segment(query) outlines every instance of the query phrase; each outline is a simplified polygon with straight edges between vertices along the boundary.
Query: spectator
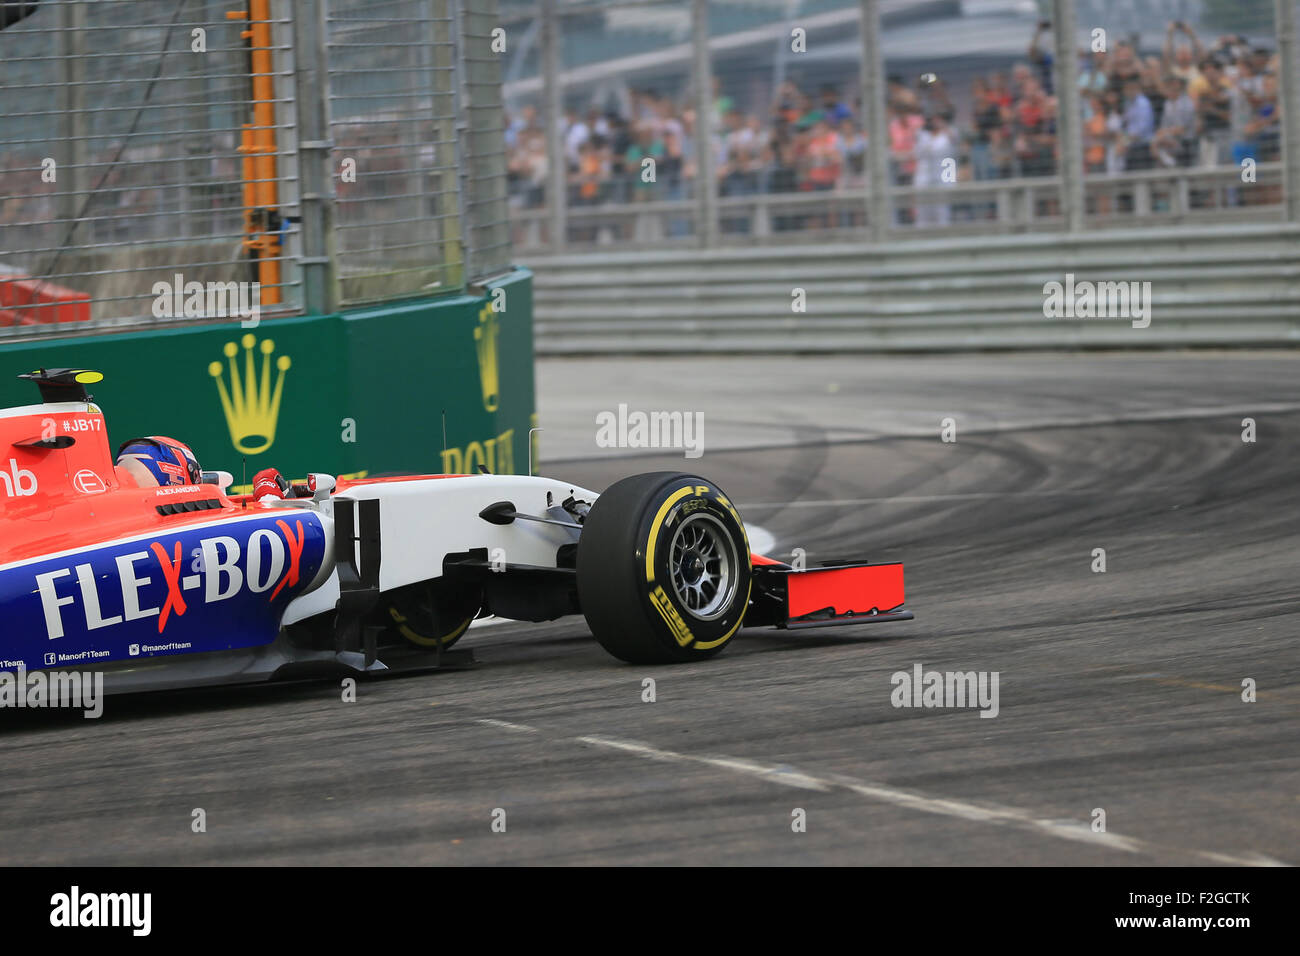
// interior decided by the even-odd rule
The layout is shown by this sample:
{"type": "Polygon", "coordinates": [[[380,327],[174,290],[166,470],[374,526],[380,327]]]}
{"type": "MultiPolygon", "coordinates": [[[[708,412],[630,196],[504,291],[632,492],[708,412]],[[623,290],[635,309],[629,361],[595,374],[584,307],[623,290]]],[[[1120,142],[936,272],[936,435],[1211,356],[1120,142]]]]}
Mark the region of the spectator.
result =
{"type": "Polygon", "coordinates": [[[1106,66],[1106,57],[1105,52],[1095,51],[1079,64],[1079,90],[1083,91],[1086,96],[1090,92],[1104,92],[1110,84],[1110,75],[1106,66]]]}
{"type": "Polygon", "coordinates": [[[990,158],[994,179],[1008,179],[1015,175],[1015,156],[1012,138],[1008,127],[1004,125],[990,132],[990,158]]]}
{"type": "Polygon", "coordinates": [[[1277,75],[1270,73],[1264,77],[1263,91],[1257,102],[1254,118],[1245,126],[1245,133],[1248,140],[1252,144],[1256,158],[1261,162],[1276,161],[1280,155],[1280,116],[1278,108],[1277,75]]]}
{"type": "Polygon", "coordinates": [[[530,105],[525,105],[515,117],[507,117],[505,132],[505,140],[507,148],[514,148],[519,144],[521,134],[536,127],[536,108],[530,105]]]}
{"type": "Polygon", "coordinates": [[[581,147],[590,139],[591,129],[580,119],[574,111],[566,111],[566,122],[564,138],[565,155],[570,165],[575,167],[579,163],[581,147]]]}
{"type": "Polygon", "coordinates": [[[797,190],[797,176],[794,135],[790,124],[783,121],[778,123],[769,144],[769,155],[771,166],[769,181],[769,191],[776,193],[791,192],[797,190]]]}
{"type": "Polygon", "coordinates": [[[774,120],[782,121],[788,124],[795,124],[802,117],[801,106],[802,97],[793,81],[786,81],[780,87],[774,102],[772,111],[774,120]]]}
{"type": "Polygon", "coordinates": [[[632,143],[631,132],[628,122],[622,116],[612,113],[606,116],[610,132],[610,171],[611,181],[606,193],[611,201],[628,202],[630,185],[627,173],[626,157],[632,143]]]}
{"type": "Polygon", "coordinates": [[[648,201],[654,198],[653,187],[657,184],[660,171],[659,167],[665,156],[664,142],[656,135],[654,125],[649,121],[644,121],[635,128],[632,145],[628,149],[624,160],[625,174],[632,183],[631,198],[635,201],[648,201]],[[653,181],[647,181],[651,169],[654,173],[653,181]],[[647,165],[646,159],[653,161],[647,165]]]}
{"type": "MultiPolygon", "coordinates": [[[[1085,95],[1085,116],[1082,132],[1084,143],[1084,172],[1086,176],[1104,175],[1110,172],[1110,160],[1119,127],[1108,100],[1108,94],[1091,89],[1085,95]]],[[[1112,210],[1112,199],[1109,191],[1101,191],[1096,196],[1096,212],[1100,215],[1108,215],[1112,210]]]]}
{"type": "Polygon", "coordinates": [[[1204,52],[1199,40],[1193,31],[1183,21],[1172,21],[1168,25],[1163,48],[1163,74],[1172,74],[1184,80],[1188,88],[1194,90],[1199,81],[1200,76],[1197,64],[1204,59],[1204,52]],[[1188,39],[1186,44],[1176,45],[1175,38],[1178,33],[1182,33],[1188,39]]]}
{"type": "Polygon", "coordinates": [[[715,75],[712,80],[712,88],[715,113],[714,111],[715,121],[720,121],[730,112],[734,109],[734,100],[729,96],[723,94],[721,90],[721,79],[715,75]]]}
{"type": "Polygon", "coordinates": [[[725,119],[723,159],[719,169],[720,190],[722,195],[751,195],[761,190],[761,163],[762,149],[761,132],[756,121],[747,121],[740,110],[733,108],[728,113],[725,119]]]}
{"type": "MultiPolygon", "coordinates": [[[[812,97],[794,79],[780,83],[767,109],[747,110],[723,79],[715,78],[713,102],[720,115],[709,144],[698,142],[691,93],[677,96],[652,89],[629,90],[623,111],[569,110],[560,125],[566,177],[574,202],[584,204],[685,198],[694,187],[699,149],[713,149],[719,194],[745,197],[762,192],[822,192],[866,186],[869,156],[860,103],[851,105],[839,93],[849,79],[820,83],[812,97]],[[655,182],[644,182],[642,162],[655,160],[655,182]]],[[[1161,50],[1141,57],[1133,39],[1118,40],[1110,52],[1081,52],[1079,81],[1083,126],[1082,149],[1085,171],[1092,176],[1135,170],[1277,158],[1280,148],[1276,54],[1239,36],[1222,36],[1208,49],[1186,23],[1169,23],[1161,50]]],[[[1002,71],[974,77],[967,96],[949,95],[948,84],[931,72],[912,85],[890,75],[886,93],[887,156],[894,185],[947,184],[922,165],[942,151],[963,178],[985,181],[1002,177],[1053,175],[1058,168],[1057,101],[1051,92],[1051,52],[1044,40],[1050,24],[1038,23],[1023,60],[1002,71]]],[[[534,207],[544,201],[547,178],[547,138],[530,103],[510,112],[506,126],[508,188],[512,206],[534,207]]],[[[847,220],[818,212],[775,216],[776,229],[847,220]]],[[[1262,190],[1192,191],[1191,198],[1227,195],[1230,202],[1263,196],[1262,190]]],[[[996,207],[984,200],[959,203],[952,214],[996,215],[996,207]]],[[[926,223],[948,221],[948,204],[929,204],[917,214],[926,223]]],[[[737,213],[732,222],[755,222],[753,215],[737,213]]],[[[910,210],[900,203],[900,221],[910,221],[910,210]]]]}
{"type": "Polygon", "coordinates": [[[1037,68],[1037,78],[1040,86],[1048,96],[1052,95],[1054,90],[1053,84],[1054,80],[1053,71],[1054,58],[1050,52],[1039,49],[1039,43],[1042,35],[1051,29],[1051,22],[1047,20],[1040,20],[1036,27],[1028,48],[1027,55],[1030,61],[1037,68]]]}
{"type": "Polygon", "coordinates": [[[992,154],[992,144],[994,132],[1006,126],[1008,111],[999,101],[998,97],[990,83],[978,77],[972,83],[974,127],[970,156],[973,176],[978,180],[996,179],[992,154]]]}
{"type": "Polygon", "coordinates": [[[576,205],[593,205],[600,201],[603,184],[608,180],[608,147],[603,137],[595,136],[583,142],[579,148],[579,158],[578,169],[570,178],[576,188],[573,200],[576,205]]]}
{"type": "Polygon", "coordinates": [[[898,105],[890,108],[891,114],[888,125],[889,142],[893,182],[897,185],[911,185],[915,174],[916,166],[914,155],[918,133],[925,123],[918,110],[913,107],[898,105]]]}
{"type": "Polygon", "coordinates": [[[1200,80],[1193,92],[1200,125],[1200,165],[1212,167],[1227,160],[1230,151],[1231,125],[1231,93],[1222,68],[1215,59],[1207,57],[1200,65],[1200,80]]]}
{"type": "Polygon", "coordinates": [[[1153,56],[1148,58],[1143,62],[1141,74],[1143,92],[1151,106],[1153,116],[1158,120],[1162,116],[1166,95],[1166,79],[1169,74],[1164,70],[1161,59],[1153,56]]]}
{"type": "Polygon", "coordinates": [[[1162,111],[1160,125],[1152,139],[1151,148],[1153,159],[1157,165],[1169,167],[1190,165],[1192,148],[1197,127],[1197,115],[1196,106],[1187,91],[1187,81],[1179,75],[1170,75],[1166,80],[1166,97],[1162,111]]]}
{"type": "Polygon", "coordinates": [[[1109,140],[1108,117],[1105,99],[1102,93],[1090,90],[1085,97],[1085,118],[1083,123],[1084,153],[1084,166],[1085,174],[1098,174],[1106,172],[1107,145],[1109,140]]]}
{"type": "Polygon", "coordinates": [[[887,80],[886,104],[888,108],[894,106],[903,107],[910,105],[914,98],[912,92],[905,84],[902,78],[896,75],[890,75],[887,80]]]}
{"type": "Polygon", "coordinates": [[[838,134],[825,119],[819,119],[813,124],[804,153],[805,162],[802,189],[816,191],[828,191],[835,188],[841,177],[843,162],[843,144],[838,134]]]}
{"type": "Polygon", "coordinates": [[[1123,130],[1127,147],[1125,165],[1128,170],[1147,169],[1151,167],[1150,142],[1154,132],[1154,115],[1149,101],[1142,91],[1141,81],[1134,75],[1125,83],[1124,92],[1123,130]]]}
{"type": "Polygon", "coordinates": [[[1081,91],[1097,93],[1103,93],[1109,85],[1109,75],[1107,65],[1107,57],[1105,52],[1096,51],[1091,53],[1090,57],[1080,68],[1078,84],[1081,91]]]}
{"type": "Polygon", "coordinates": [[[1051,175],[1054,170],[1055,131],[1054,124],[1055,105],[1044,93],[1036,78],[1029,76],[1025,81],[1021,98],[1016,103],[1013,114],[1015,139],[1014,146],[1021,174],[1027,176],[1038,176],[1051,175]]]}
{"type": "Polygon", "coordinates": [[[1013,65],[1011,76],[1011,98],[1015,99],[1023,96],[1027,83],[1033,79],[1033,72],[1028,64],[1020,62],[1013,65]]]}
{"type": "Polygon", "coordinates": [[[851,118],[845,118],[840,124],[839,133],[842,152],[842,168],[844,172],[844,184],[849,188],[860,188],[865,185],[868,141],[864,132],[856,126],[851,118]]]}
{"type": "Polygon", "coordinates": [[[822,118],[832,127],[838,129],[844,121],[852,119],[852,112],[841,100],[834,86],[826,83],[821,89],[821,110],[822,118]]]}
{"type": "Polygon", "coordinates": [[[1111,60],[1110,69],[1110,87],[1123,95],[1123,91],[1128,83],[1133,80],[1140,80],[1141,70],[1133,44],[1125,39],[1116,43],[1114,55],[1111,60]]]}
{"type": "Polygon", "coordinates": [[[659,164],[660,182],[667,187],[666,194],[661,198],[672,199],[684,198],[685,180],[688,176],[686,143],[676,128],[670,127],[663,133],[663,156],[659,164]]]}
{"type": "Polygon", "coordinates": [[[1106,173],[1113,175],[1125,172],[1128,145],[1124,132],[1125,119],[1120,94],[1114,90],[1107,90],[1103,97],[1107,117],[1106,126],[1107,137],[1106,158],[1106,173]]]}
{"type": "Polygon", "coordinates": [[[509,154],[507,174],[512,194],[517,197],[517,203],[527,208],[537,208],[544,205],[548,165],[544,133],[537,129],[525,129],[518,134],[517,148],[509,154]]]}
{"type": "Polygon", "coordinates": [[[1265,77],[1255,73],[1254,57],[1246,56],[1237,63],[1236,81],[1232,85],[1230,100],[1230,126],[1231,156],[1233,164],[1239,166],[1245,158],[1257,159],[1254,141],[1247,131],[1247,127],[1257,118],[1257,108],[1263,97],[1265,77]]]}
{"type": "MultiPolygon", "coordinates": [[[[956,139],[943,113],[935,113],[926,119],[924,127],[917,133],[915,149],[915,184],[918,188],[951,186],[955,185],[956,139]]],[[[919,226],[942,226],[950,223],[951,211],[949,204],[931,203],[922,203],[917,206],[915,222],[919,226]]]]}
{"type": "Polygon", "coordinates": [[[919,94],[917,98],[923,118],[936,114],[941,114],[950,125],[955,119],[956,111],[951,102],[944,81],[934,73],[922,74],[918,82],[918,88],[919,94]]]}
{"type": "Polygon", "coordinates": [[[991,100],[1004,110],[1004,119],[1014,100],[1008,86],[1006,74],[1000,72],[994,72],[990,78],[989,83],[989,95],[991,100]]]}

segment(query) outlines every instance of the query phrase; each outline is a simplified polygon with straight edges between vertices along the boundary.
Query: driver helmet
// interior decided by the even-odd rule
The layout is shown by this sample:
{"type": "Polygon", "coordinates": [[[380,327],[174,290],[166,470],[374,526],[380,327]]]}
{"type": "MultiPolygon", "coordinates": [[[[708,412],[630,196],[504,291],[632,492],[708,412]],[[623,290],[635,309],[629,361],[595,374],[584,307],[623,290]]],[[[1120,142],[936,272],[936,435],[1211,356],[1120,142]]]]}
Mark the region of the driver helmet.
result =
{"type": "Polygon", "coordinates": [[[176,440],[161,436],[130,439],[118,448],[116,464],[123,469],[142,487],[200,484],[202,472],[197,458],[188,446],[176,440]]]}

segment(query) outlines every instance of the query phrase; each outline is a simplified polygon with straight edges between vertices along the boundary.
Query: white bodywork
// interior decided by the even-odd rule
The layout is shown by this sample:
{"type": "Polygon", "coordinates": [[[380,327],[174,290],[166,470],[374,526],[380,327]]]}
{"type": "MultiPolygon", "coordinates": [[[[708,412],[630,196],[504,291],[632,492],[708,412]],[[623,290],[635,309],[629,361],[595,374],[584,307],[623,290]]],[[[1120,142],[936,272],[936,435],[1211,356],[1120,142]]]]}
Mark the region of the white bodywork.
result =
{"type": "Polygon", "coordinates": [[[510,501],[519,513],[573,522],[574,518],[558,508],[569,497],[592,503],[598,494],[578,486],[543,477],[478,475],[451,478],[407,479],[353,486],[319,502],[290,499],[283,506],[314,508],[320,512],[327,536],[327,558],[312,590],[291,602],[281,623],[287,625],[334,609],[339,597],[339,582],[333,566],[334,502],[340,499],[380,501],[381,544],[380,589],[385,591],[442,576],[444,556],[486,547],[490,559],[512,564],[555,568],[558,548],[578,541],[579,532],[571,527],[518,519],[507,525],[495,525],[479,517],[479,512],[495,502],[510,501]]]}

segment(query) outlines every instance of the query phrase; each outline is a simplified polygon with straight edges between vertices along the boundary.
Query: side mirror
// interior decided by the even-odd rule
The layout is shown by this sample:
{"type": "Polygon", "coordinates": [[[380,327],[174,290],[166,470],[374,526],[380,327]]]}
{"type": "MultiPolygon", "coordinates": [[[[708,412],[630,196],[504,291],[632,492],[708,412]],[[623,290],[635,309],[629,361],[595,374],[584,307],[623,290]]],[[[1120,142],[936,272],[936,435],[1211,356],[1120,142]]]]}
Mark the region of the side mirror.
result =
{"type": "Polygon", "coordinates": [[[203,471],[200,477],[200,483],[216,485],[224,495],[233,483],[233,475],[225,471],[203,471]]]}
{"type": "Polygon", "coordinates": [[[334,476],[318,473],[309,473],[307,481],[308,487],[312,494],[312,501],[319,502],[327,500],[336,486],[336,480],[334,476]]]}

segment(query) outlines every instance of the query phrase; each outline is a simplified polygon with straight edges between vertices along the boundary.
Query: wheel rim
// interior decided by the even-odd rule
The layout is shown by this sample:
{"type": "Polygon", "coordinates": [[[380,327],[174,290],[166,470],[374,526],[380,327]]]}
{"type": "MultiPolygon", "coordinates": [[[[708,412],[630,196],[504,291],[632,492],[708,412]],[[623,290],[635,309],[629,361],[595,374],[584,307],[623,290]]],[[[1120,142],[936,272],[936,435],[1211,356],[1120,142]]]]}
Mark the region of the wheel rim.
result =
{"type": "Polygon", "coordinates": [[[669,550],[669,567],[672,583],[678,602],[689,614],[700,620],[713,620],[724,614],[730,605],[738,584],[738,557],[735,546],[724,525],[715,517],[706,513],[696,513],[683,520],[674,533],[669,550]]]}

